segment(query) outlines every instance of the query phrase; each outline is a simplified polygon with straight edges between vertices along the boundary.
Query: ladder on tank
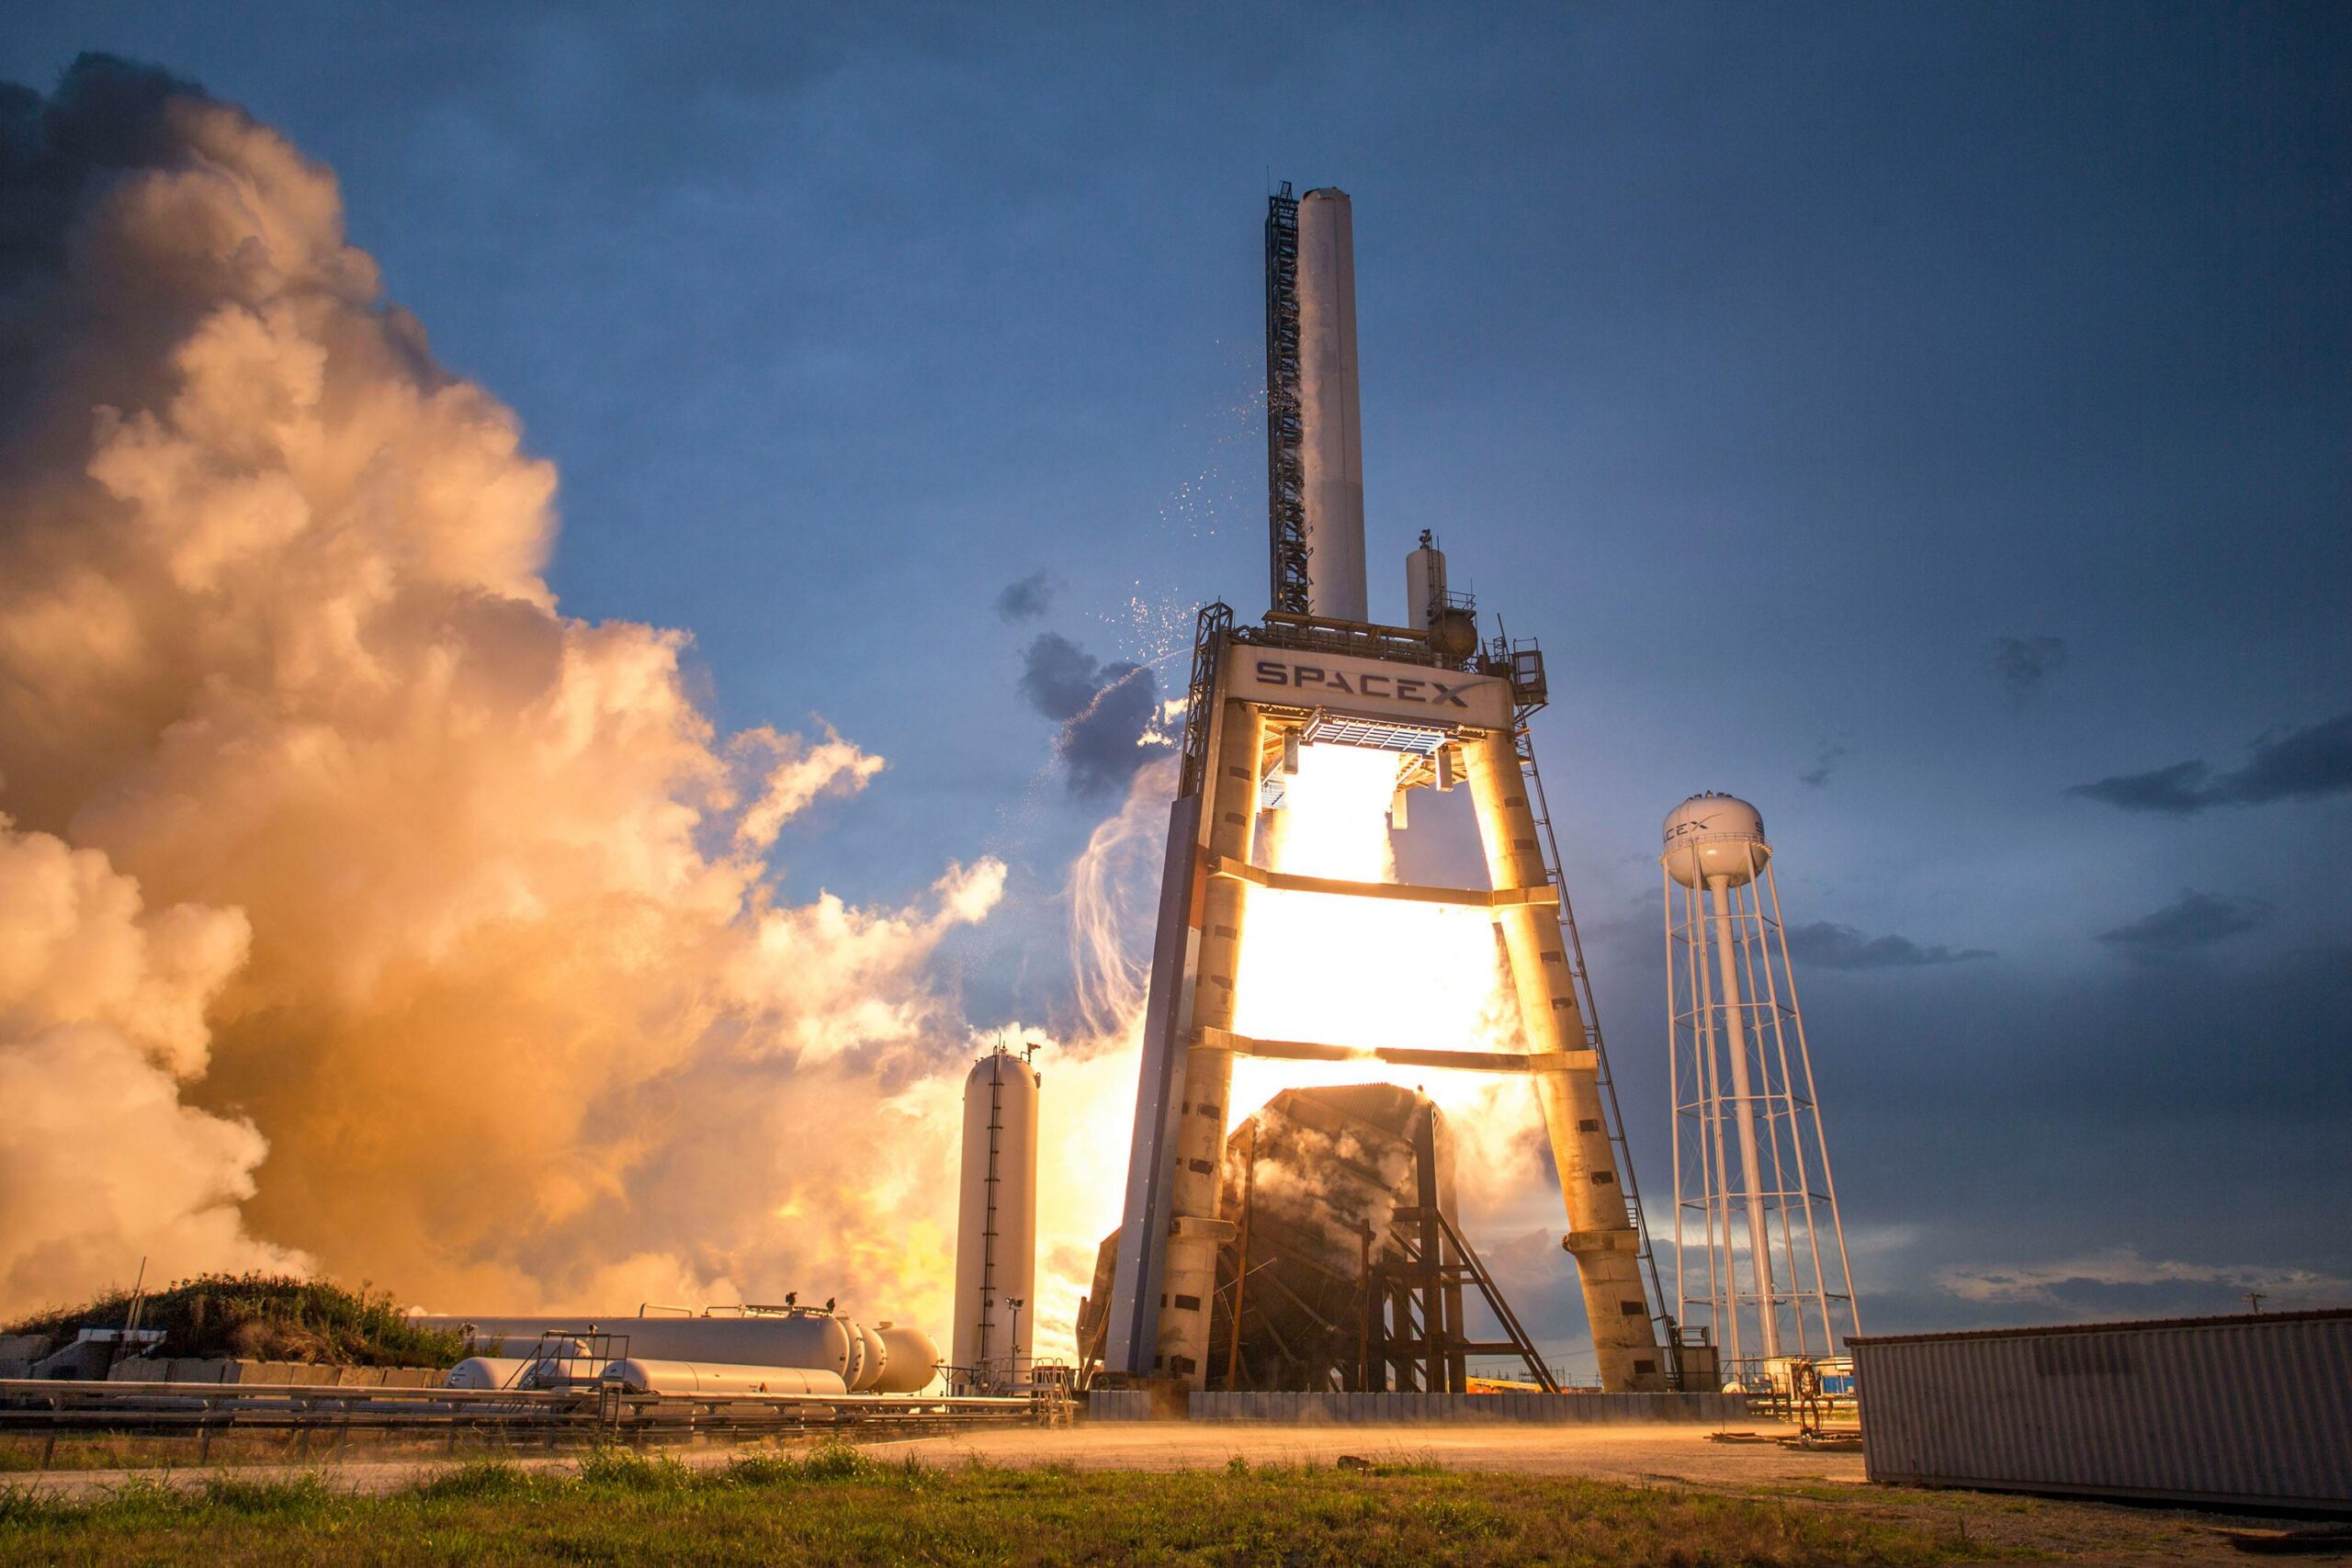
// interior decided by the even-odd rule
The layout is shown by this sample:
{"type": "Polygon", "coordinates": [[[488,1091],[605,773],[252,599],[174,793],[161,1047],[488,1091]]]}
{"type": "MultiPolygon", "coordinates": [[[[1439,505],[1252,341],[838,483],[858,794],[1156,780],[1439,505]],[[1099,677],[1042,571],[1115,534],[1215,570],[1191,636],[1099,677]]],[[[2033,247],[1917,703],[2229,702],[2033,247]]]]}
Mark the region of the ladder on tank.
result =
{"type": "Polygon", "coordinates": [[[977,1325],[975,1367],[969,1375],[978,1382],[988,1378],[993,1332],[998,1204],[999,1164],[1002,1128],[1001,1112],[1002,1066],[1007,1053],[1000,1033],[991,1058],[987,1164],[984,1179],[984,1205],[979,1314],[977,1325]]]}
{"type": "Polygon", "coordinates": [[[1673,1327],[1645,1216],[1590,986],[1585,959],[1529,728],[1522,711],[1514,725],[1514,747],[1535,821],[1547,879],[1557,891],[1559,919],[1565,934],[1571,975],[1588,1046],[1594,1053],[1606,1132],[1623,1179],[1629,1217],[1637,1238],[1637,1253],[1651,1307],[1650,1315],[1663,1363],[1671,1367],[1675,1354],[1670,1342],[1673,1327]]]}

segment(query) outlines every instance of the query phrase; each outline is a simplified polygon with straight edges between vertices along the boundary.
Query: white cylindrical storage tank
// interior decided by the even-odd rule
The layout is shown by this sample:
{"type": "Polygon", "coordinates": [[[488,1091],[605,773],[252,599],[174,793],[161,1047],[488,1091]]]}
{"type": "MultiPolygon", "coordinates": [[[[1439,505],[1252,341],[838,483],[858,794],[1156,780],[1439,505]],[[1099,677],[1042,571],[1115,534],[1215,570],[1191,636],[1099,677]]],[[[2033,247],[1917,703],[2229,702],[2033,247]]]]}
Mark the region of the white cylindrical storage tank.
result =
{"type": "Polygon", "coordinates": [[[842,1379],[833,1373],[800,1368],[707,1363],[632,1357],[611,1363],[603,1370],[604,1381],[618,1382],[630,1393],[679,1395],[842,1394],[847,1391],[842,1379]]]}
{"type": "Polygon", "coordinates": [[[594,1360],[577,1358],[562,1359],[548,1357],[530,1363],[517,1379],[517,1386],[550,1389],[565,1387],[596,1381],[600,1369],[594,1360]]]}
{"type": "Polygon", "coordinates": [[[1419,547],[1408,554],[1406,564],[1407,626],[1426,633],[1431,626],[1434,613],[1445,606],[1448,592],[1445,556],[1435,545],[1430,531],[1421,532],[1419,547]]]}
{"type": "Polygon", "coordinates": [[[594,1332],[627,1340],[608,1347],[628,1357],[732,1365],[783,1366],[829,1371],[847,1383],[852,1369],[853,1327],[847,1320],[829,1313],[804,1310],[788,1314],[763,1314],[736,1316],[599,1316],[472,1318],[421,1317],[411,1320],[424,1327],[460,1328],[470,1324],[478,1346],[500,1341],[503,1353],[531,1352],[546,1330],[579,1335],[594,1332]]]}
{"type": "Polygon", "coordinates": [[[952,1364],[988,1380],[1016,1377],[1028,1359],[1034,1313],[1039,1079],[1026,1061],[1001,1047],[981,1057],[967,1077],[965,1096],[952,1364]]]}
{"type": "Polygon", "coordinates": [[[1368,620],[1351,204],[1345,192],[1329,187],[1307,191],[1297,208],[1302,488],[1309,581],[1309,609],[1314,615],[1361,622],[1368,620]]]}
{"type": "Polygon", "coordinates": [[[892,1394],[909,1394],[922,1392],[933,1381],[940,1358],[936,1342],[922,1329],[886,1322],[879,1325],[878,1336],[884,1349],[884,1359],[879,1375],[867,1392],[892,1394]]]}
{"type": "Polygon", "coordinates": [[[522,1374],[530,1362],[525,1358],[491,1357],[471,1357],[461,1361],[446,1375],[443,1386],[455,1389],[485,1390],[529,1386],[529,1381],[522,1374]]]}
{"type": "Polygon", "coordinates": [[[1736,886],[1747,884],[1771,857],[1759,812],[1744,800],[1709,791],[1689,798],[1668,814],[1663,826],[1663,863],[1670,876],[1686,887],[1702,887],[1721,880],[1724,886],[1736,886]]]}

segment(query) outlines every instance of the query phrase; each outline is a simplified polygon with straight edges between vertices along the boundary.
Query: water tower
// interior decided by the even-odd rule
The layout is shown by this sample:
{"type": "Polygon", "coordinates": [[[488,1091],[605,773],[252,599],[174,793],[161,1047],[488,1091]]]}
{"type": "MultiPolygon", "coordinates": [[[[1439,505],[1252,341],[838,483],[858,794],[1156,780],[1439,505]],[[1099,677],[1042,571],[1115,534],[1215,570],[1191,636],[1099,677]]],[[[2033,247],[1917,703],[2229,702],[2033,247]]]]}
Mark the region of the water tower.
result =
{"type": "Polygon", "coordinates": [[[1675,1163],[1678,1318],[1686,1336],[1705,1328],[1724,1364],[1725,1379],[1758,1385],[1774,1380],[1790,1358],[1835,1357],[1860,1325],[1764,826],[1757,808],[1731,795],[1710,793],[1688,798],[1666,818],[1661,861],[1668,962],[1675,1163]]]}

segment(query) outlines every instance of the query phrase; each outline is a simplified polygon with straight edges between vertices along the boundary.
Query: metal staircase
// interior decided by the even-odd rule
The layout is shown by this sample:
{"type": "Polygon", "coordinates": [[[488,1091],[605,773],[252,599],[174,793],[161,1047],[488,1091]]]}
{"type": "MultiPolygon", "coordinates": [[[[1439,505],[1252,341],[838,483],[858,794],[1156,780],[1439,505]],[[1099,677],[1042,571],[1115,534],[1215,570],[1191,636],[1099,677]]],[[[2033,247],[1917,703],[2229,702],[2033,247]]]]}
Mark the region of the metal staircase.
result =
{"type": "Polygon", "coordinates": [[[1595,1053],[1605,1127],[1623,1180],[1629,1217],[1637,1238],[1637,1252],[1651,1307],[1651,1317],[1662,1355],[1671,1357],[1674,1327],[1640,1197],[1637,1177],[1624,1134],[1621,1110],[1589,983],[1586,961],[1563,872],[1548,804],[1532,746],[1532,734],[1522,716],[1514,732],[1514,746],[1537,828],[1546,876],[1558,893],[1557,907],[1587,1044],[1595,1053]]]}

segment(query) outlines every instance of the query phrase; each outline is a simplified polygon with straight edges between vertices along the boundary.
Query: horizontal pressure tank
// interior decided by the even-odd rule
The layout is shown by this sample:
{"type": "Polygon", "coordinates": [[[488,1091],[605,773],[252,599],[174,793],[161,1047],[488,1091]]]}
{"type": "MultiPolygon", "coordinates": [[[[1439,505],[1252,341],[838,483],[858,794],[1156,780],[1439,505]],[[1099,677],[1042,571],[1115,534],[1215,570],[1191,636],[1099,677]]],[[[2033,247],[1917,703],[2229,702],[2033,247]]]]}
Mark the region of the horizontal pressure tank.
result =
{"type": "Polygon", "coordinates": [[[1012,1380],[1027,1356],[1032,1329],[1036,1243],[1036,1190],[1039,1088],[1037,1076],[1023,1058],[1000,1047],[978,1058],[965,1084],[952,1364],[985,1382],[1012,1380]]]}
{"type": "Polygon", "coordinates": [[[922,1329],[885,1322],[879,1325],[877,1336],[883,1347],[885,1359],[877,1380],[872,1384],[869,1392],[892,1394],[916,1393],[926,1388],[935,1376],[940,1356],[936,1342],[922,1329]]]}
{"type": "Polygon", "coordinates": [[[530,1386],[523,1373],[529,1361],[525,1358],[473,1357],[461,1361],[448,1372],[444,1381],[444,1386],[456,1389],[486,1390],[530,1386]]]}
{"type": "Polygon", "coordinates": [[[882,1379],[887,1352],[877,1331],[853,1320],[849,1325],[852,1331],[851,1364],[846,1381],[851,1392],[864,1392],[871,1389],[882,1379]]]}
{"type": "Polygon", "coordinates": [[[1736,797],[1711,792],[1690,797],[1668,815],[1664,824],[1662,860],[1669,875],[1685,886],[1697,887],[1719,882],[1734,887],[1749,882],[1771,857],[1760,815],[1753,806],[1736,797]]]}
{"type": "Polygon", "coordinates": [[[693,1362],[633,1357],[613,1362],[603,1370],[604,1381],[618,1382],[630,1393],[693,1396],[780,1394],[842,1394],[847,1391],[842,1378],[833,1373],[799,1368],[693,1362]]]}
{"type": "Polygon", "coordinates": [[[736,1316],[653,1316],[577,1314],[560,1317],[421,1317],[411,1320],[427,1328],[458,1329],[471,1324],[477,1346],[497,1342],[500,1353],[510,1356],[533,1351],[544,1331],[581,1335],[592,1331],[628,1342],[606,1347],[628,1357],[730,1365],[797,1367],[831,1372],[848,1385],[853,1370],[854,1325],[845,1318],[820,1311],[736,1316]]]}

